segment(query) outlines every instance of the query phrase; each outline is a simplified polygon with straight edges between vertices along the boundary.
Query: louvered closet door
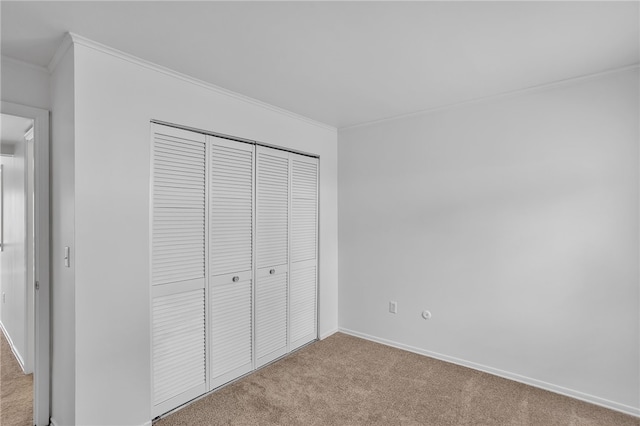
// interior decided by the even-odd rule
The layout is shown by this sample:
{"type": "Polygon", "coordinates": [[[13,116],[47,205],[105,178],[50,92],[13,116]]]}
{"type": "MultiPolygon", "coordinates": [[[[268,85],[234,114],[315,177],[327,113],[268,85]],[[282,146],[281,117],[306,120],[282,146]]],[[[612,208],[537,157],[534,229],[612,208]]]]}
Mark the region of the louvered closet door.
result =
{"type": "Polygon", "coordinates": [[[289,188],[289,153],[259,146],[255,149],[257,153],[256,224],[257,239],[256,244],[256,328],[255,332],[256,352],[256,367],[261,366],[287,353],[288,289],[289,271],[288,270],[289,188]]]}
{"type": "Polygon", "coordinates": [[[211,137],[209,143],[210,164],[209,219],[210,297],[210,346],[210,389],[215,388],[252,370],[253,366],[253,309],[252,264],[254,177],[254,145],[211,137]]]}
{"type": "Polygon", "coordinates": [[[153,124],[152,207],[151,257],[152,373],[152,412],[154,416],[164,413],[207,391],[206,368],[206,339],[205,326],[206,304],[205,284],[206,268],[205,256],[206,214],[206,184],[205,135],[153,124]]]}
{"type": "Polygon", "coordinates": [[[290,350],[293,350],[317,338],[317,315],[316,311],[317,301],[317,250],[318,242],[317,238],[318,222],[318,159],[295,154],[291,154],[291,260],[290,267],[291,271],[290,284],[290,350]]]}

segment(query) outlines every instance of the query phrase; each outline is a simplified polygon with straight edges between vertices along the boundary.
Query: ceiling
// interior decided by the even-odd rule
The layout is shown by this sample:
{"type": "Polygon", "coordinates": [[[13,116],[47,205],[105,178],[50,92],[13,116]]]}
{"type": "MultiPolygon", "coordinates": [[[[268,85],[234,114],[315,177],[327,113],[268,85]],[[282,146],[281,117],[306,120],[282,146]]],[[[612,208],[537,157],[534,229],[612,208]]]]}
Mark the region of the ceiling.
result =
{"type": "Polygon", "coordinates": [[[25,133],[33,126],[33,120],[31,119],[5,114],[0,114],[0,152],[6,154],[10,154],[14,152],[15,145],[24,141],[25,133]]]}
{"type": "Polygon", "coordinates": [[[639,63],[640,59],[639,2],[224,2],[153,2],[1,2],[1,55],[46,67],[67,30],[155,63],[338,128],[449,105],[639,63]]]}

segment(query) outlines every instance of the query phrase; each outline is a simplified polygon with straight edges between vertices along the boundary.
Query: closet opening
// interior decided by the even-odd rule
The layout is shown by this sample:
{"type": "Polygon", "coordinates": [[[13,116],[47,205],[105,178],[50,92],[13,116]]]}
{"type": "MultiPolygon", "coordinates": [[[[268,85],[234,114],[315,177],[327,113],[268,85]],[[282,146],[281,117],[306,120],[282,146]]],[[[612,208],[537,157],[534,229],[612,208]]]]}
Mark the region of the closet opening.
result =
{"type": "Polygon", "coordinates": [[[245,139],[152,122],[151,127],[150,247],[152,406],[153,417],[159,416],[276,360],[318,338],[318,198],[319,158],[269,146],[245,139]]]}

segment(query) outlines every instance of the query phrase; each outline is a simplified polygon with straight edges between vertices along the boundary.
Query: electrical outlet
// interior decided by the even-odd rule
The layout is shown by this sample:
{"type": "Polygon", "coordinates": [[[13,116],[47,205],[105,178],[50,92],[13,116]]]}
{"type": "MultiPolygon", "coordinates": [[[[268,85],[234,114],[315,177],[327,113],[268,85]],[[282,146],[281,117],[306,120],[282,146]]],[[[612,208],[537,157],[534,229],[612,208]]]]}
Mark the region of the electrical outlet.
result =
{"type": "Polygon", "coordinates": [[[395,314],[397,313],[397,302],[393,301],[390,301],[389,304],[389,312],[395,314]]]}

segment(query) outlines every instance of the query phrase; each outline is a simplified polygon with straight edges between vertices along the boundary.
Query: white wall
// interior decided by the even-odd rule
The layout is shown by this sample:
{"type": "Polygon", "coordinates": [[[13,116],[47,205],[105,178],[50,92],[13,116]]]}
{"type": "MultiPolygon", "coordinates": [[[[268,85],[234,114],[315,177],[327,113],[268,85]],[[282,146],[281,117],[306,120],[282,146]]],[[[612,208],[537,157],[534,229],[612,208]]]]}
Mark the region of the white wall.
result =
{"type": "Polygon", "coordinates": [[[74,149],[75,145],[74,130],[74,48],[70,48],[61,60],[51,77],[52,120],[51,157],[51,320],[52,355],[51,360],[51,415],[58,426],[75,424],[75,397],[76,393],[75,346],[75,260],[73,251],[69,268],[64,266],[64,246],[74,247],[75,193],[74,149]]]}
{"type": "Polygon", "coordinates": [[[3,189],[4,251],[0,253],[1,268],[0,295],[0,319],[21,365],[25,368],[27,339],[26,332],[26,295],[27,271],[26,232],[27,228],[26,215],[26,159],[27,151],[25,142],[15,144],[14,157],[0,157],[0,162],[3,166],[3,189]]]}
{"type": "MultiPolygon", "coordinates": [[[[73,144],[57,147],[60,156],[54,156],[52,166],[61,175],[54,175],[54,199],[64,184],[62,170],[72,158],[75,163],[68,185],[75,186],[75,224],[54,222],[54,277],[60,284],[60,251],[66,233],[76,238],[72,246],[72,263],[75,267],[75,417],[56,417],[58,424],[107,425],[142,425],[151,419],[150,373],[149,232],[150,120],[155,119],[227,134],[320,155],[320,228],[320,329],[323,336],[337,328],[337,131],[193,83],[137,64],[86,46],[84,42],[74,46],[75,70],[57,71],[73,76],[75,86],[53,94],[54,120],[58,101],[67,112],[69,91],[75,91],[74,118],[65,117],[66,122],[75,120],[75,145],[72,153],[65,150],[73,144]]],[[[56,399],[54,390],[54,419],[67,403],[56,399]]],[[[52,308],[59,311],[66,302],[59,299],[52,308]]],[[[54,151],[61,138],[54,130],[54,151]]],[[[66,76],[62,81],[52,83],[61,87],[68,81],[66,76]]],[[[53,209],[62,214],[64,205],[53,209]]],[[[54,340],[59,338],[54,328],[54,340]]]]}
{"type": "Polygon", "coordinates": [[[49,74],[45,69],[18,61],[8,57],[2,56],[0,59],[0,83],[1,91],[0,96],[3,101],[15,103],[48,110],[50,109],[50,101],[49,74]]]}
{"type": "Polygon", "coordinates": [[[339,233],[340,327],[362,335],[465,362],[522,380],[640,415],[639,284],[638,68],[520,95],[367,126],[339,131],[339,233]],[[398,314],[388,314],[388,301],[398,301],[398,314]],[[423,320],[419,314],[426,308],[434,314],[430,321],[423,320]]]}

